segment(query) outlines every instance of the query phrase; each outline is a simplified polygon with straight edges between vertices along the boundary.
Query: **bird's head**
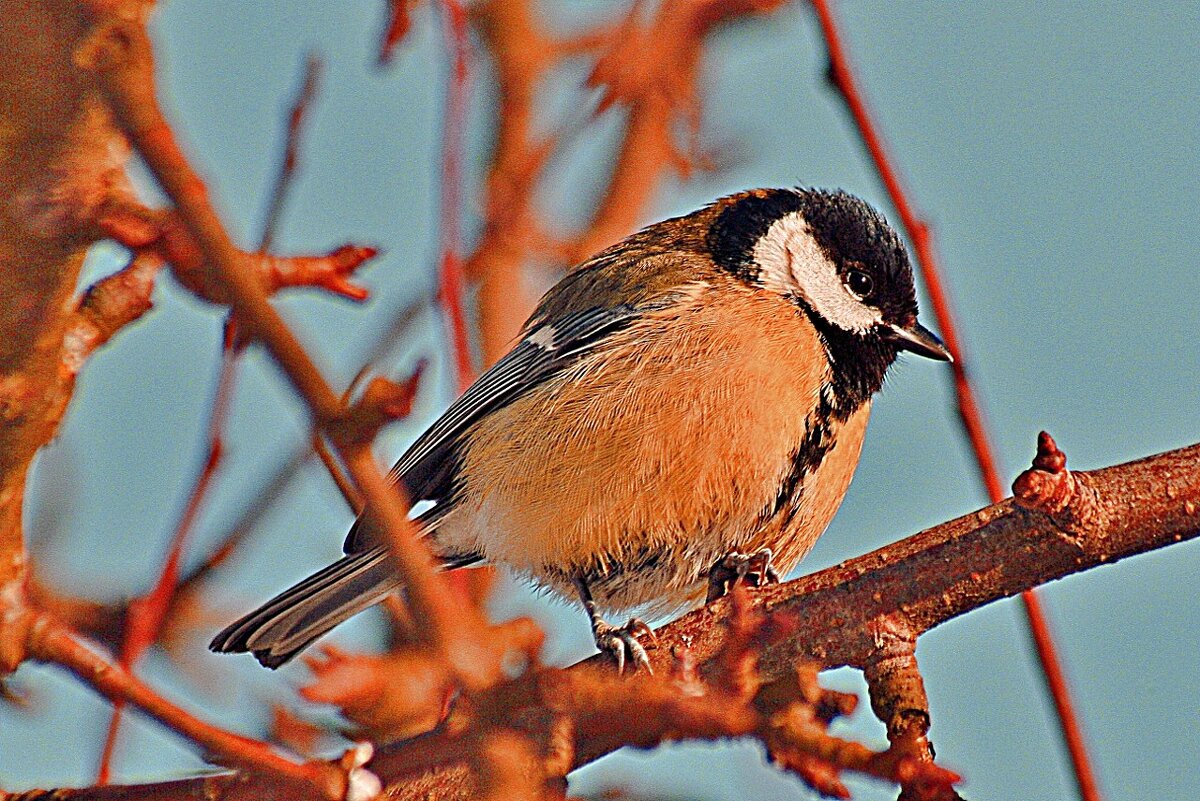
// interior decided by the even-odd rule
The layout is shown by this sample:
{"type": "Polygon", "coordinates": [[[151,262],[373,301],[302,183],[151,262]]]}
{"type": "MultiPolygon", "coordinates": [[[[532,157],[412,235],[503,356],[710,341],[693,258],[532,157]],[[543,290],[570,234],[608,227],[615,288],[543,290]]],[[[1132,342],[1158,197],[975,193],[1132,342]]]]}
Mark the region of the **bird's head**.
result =
{"type": "Polygon", "coordinates": [[[833,330],[852,337],[875,338],[897,350],[907,350],[933,359],[950,360],[950,354],[939,339],[918,322],[913,273],[907,252],[898,234],[873,207],[846,192],[808,189],[764,189],[745,192],[717,201],[715,217],[707,235],[707,245],[716,263],[741,277],[786,296],[806,311],[823,334],[833,330]]]}

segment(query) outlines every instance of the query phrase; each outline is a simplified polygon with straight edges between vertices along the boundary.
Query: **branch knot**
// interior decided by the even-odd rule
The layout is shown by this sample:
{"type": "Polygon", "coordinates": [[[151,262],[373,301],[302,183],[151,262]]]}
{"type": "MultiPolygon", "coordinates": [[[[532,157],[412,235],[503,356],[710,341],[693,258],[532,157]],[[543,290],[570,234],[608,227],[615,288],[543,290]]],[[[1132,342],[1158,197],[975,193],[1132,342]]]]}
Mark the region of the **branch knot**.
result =
{"type": "Polygon", "coordinates": [[[1012,486],[1016,503],[1024,508],[1045,514],[1060,528],[1069,534],[1078,534],[1102,523],[1104,514],[1099,495],[1086,476],[1069,471],[1066,466],[1066,456],[1047,432],[1041,431],[1038,438],[1038,449],[1031,466],[1017,477],[1012,486]]]}

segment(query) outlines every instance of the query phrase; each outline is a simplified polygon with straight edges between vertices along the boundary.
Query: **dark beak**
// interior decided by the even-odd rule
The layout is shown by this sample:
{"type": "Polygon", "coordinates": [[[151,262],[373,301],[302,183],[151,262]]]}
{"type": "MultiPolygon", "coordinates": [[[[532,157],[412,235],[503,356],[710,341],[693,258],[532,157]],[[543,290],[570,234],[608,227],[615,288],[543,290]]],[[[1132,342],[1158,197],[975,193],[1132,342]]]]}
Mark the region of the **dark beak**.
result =
{"type": "Polygon", "coordinates": [[[906,350],[931,359],[952,362],[953,358],[950,352],[938,337],[919,323],[915,322],[907,328],[896,324],[884,326],[881,331],[883,338],[891,342],[901,350],[906,350]]]}

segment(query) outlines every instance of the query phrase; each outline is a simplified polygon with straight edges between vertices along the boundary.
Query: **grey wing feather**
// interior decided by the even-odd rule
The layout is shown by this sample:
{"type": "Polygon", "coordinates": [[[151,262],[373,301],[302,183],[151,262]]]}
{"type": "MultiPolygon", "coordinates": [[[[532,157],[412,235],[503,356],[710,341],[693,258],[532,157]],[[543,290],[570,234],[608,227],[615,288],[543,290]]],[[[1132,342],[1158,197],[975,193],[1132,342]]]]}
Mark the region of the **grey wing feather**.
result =
{"type": "MultiPolygon", "coordinates": [[[[429,523],[434,523],[452,506],[458,457],[457,448],[469,427],[489,413],[502,408],[566,367],[604,338],[638,317],[642,310],[628,305],[597,307],[578,312],[551,323],[545,322],[531,327],[517,345],[475,381],[404,453],[389,473],[389,479],[403,483],[412,502],[429,500],[439,504],[427,513],[429,523]]],[[[345,553],[357,553],[378,545],[368,528],[356,521],[343,545],[345,553]]]]}

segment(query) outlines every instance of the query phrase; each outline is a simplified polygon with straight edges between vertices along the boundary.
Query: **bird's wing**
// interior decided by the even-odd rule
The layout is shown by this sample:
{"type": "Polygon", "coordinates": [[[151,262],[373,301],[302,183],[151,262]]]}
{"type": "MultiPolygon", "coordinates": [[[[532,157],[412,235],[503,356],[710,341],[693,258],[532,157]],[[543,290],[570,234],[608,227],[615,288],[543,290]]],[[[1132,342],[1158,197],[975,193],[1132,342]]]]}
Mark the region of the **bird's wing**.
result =
{"type": "MultiPolygon", "coordinates": [[[[590,308],[551,322],[535,319],[515,347],[478,378],[404,453],[390,472],[389,480],[402,482],[412,502],[427,500],[436,504],[417,520],[426,528],[433,527],[452,505],[459,458],[458,448],[471,425],[486,415],[505,406],[567,367],[605,338],[629,324],[648,309],[664,302],[660,297],[657,303],[590,308]]],[[[351,529],[344,546],[345,553],[357,553],[377,544],[368,527],[361,526],[361,517],[351,529]]]]}

